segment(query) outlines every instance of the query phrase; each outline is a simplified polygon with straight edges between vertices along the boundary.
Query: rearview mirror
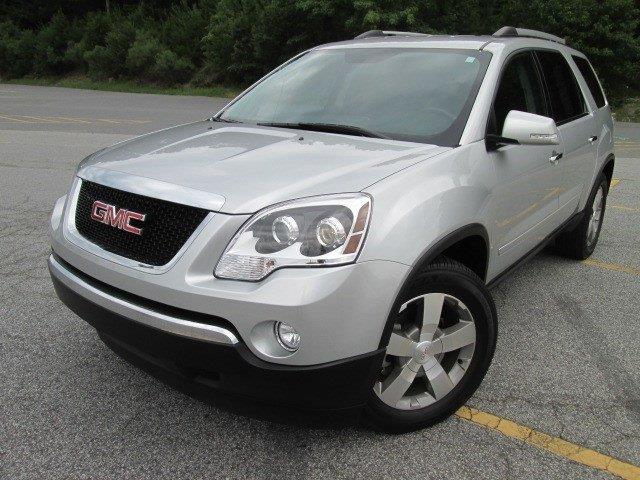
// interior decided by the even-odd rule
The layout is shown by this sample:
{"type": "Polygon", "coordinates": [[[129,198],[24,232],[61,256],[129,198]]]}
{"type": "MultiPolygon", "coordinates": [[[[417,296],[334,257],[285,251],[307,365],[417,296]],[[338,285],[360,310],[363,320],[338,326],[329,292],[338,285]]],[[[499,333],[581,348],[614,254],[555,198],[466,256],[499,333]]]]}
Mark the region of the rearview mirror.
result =
{"type": "Polygon", "coordinates": [[[501,136],[497,135],[487,135],[487,144],[495,149],[509,144],[532,145],[555,145],[559,144],[559,136],[557,126],[552,118],[530,113],[515,110],[511,110],[508,114],[505,120],[501,136]]]}

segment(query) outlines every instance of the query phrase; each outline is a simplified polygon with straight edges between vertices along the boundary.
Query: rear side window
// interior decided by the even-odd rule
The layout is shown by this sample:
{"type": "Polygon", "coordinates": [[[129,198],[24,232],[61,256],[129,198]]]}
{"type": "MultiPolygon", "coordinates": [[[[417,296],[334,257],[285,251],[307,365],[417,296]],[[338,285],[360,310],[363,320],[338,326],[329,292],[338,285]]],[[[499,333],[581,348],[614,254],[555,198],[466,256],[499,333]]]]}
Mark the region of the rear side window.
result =
{"type": "Polygon", "coordinates": [[[572,120],[580,117],[586,113],[586,107],[583,96],[576,79],[569,65],[563,55],[558,52],[550,51],[537,51],[536,53],[539,59],[549,92],[552,115],[557,124],[567,123],[572,120]]]}
{"type": "Polygon", "coordinates": [[[589,61],[584,58],[576,56],[572,56],[587,85],[595,101],[598,108],[603,107],[606,103],[604,95],[596,76],[595,72],[589,61]]]}
{"type": "Polygon", "coordinates": [[[541,81],[531,52],[518,53],[510,59],[503,72],[493,105],[493,113],[489,127],[490,133],[499,134],[502,130],[505,119],[510,111],[515,110],[547,116],[548,114],[541,81]]]}

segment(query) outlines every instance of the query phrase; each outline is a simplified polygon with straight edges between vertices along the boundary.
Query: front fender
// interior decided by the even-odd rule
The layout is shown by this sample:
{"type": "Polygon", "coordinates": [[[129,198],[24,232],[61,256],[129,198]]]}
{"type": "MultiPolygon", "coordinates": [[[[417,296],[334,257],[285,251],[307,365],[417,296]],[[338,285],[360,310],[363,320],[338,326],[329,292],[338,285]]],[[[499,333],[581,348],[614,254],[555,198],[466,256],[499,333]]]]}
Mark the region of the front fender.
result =
{"type": "Polygon", "coordinates": [[[376,260],[389,260],[413,266],[423,261],[424,255],[447,236],[465,227],[476,225],[485,232],[487,244],[491,245],[490,233],[486,233],[487,216],[486,207],[494,181],[493,165],[487,161],[483,142],[478,142],[457,148],[407,168],[365,189],[374,199],[370,229],[359,261],[376,260]]]}

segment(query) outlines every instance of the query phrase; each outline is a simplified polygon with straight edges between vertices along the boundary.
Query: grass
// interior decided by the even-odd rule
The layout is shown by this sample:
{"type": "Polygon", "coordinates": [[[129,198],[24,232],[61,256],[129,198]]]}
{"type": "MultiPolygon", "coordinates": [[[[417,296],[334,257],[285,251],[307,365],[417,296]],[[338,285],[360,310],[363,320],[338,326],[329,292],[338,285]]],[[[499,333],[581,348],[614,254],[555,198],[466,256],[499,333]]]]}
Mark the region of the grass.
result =
{"type": "Polygon", "coordinates": [[[614,116],[617,121],[624,122],[640,122],[640,97],[627,99],[623,105],[619,107],[614,109],[614,116]]]}
{"type": "Polygon", "coordinates": [[[17,79],[6,79],[0,80],[1,83],[12,84],[47,86],[53,86],[71,88],[121,92],[175,95],[201,96],[234,98],[241,90],[240,88],[220,86],[207,87],[181,86],[168,87],[125,80],[93,80],[87,77],[79,76],[58,78],[52,77],[28,77],[17,79]]]}

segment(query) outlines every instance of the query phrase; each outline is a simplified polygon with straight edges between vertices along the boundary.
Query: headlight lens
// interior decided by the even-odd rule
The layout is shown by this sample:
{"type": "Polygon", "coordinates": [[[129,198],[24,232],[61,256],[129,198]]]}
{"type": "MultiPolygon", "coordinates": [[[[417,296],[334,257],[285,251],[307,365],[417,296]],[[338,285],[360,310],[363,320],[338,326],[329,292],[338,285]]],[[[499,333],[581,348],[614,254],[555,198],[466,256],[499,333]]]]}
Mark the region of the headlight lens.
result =
{"type": "Polygon", "coordinates": [[[288,267],[333,266],[354,262],[361,248],[368,227],[371,210],[371,199],[367,194],[356,193],[308,198],[287,202],[269,207],[255,214],[234,237],[220,259],[215,269],[215,275],[220,278],[237,280],[256,281],[263,279],[276,269],[288,267]]]}

